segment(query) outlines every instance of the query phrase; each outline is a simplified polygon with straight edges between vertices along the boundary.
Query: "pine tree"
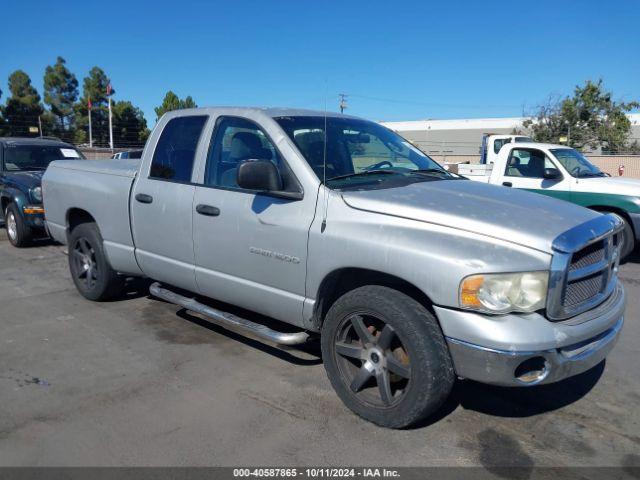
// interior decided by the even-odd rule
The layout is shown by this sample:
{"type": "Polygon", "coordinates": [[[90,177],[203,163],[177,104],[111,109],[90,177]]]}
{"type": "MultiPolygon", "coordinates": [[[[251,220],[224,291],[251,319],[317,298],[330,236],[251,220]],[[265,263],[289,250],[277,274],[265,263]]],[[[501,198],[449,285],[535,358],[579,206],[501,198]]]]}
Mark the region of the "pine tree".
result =
{"type": "Polygon", "coordinates": [[[76,77],[65,65],[66,61],[61,57],[57,57],[56,63],[46,67],[44,78],[44,101],[50,108],[51,113],[55,116],[62,136],[71,136],[68,132],[72,131],[73,123],[74,106],[78,97],[78,82],[76,77]]]}
{"type": "Polygon", "coordinates": [[[14,136],[36,136],[30,132],[30,128],[38,128],[38,117],[45,111],[41,103],[41,98],[36,89],[32,86],[30,77],[23,70],[16,70],[9,77],[9,89],[11,96],[7,98],[6,105],[4,109],[4,116],[6,124],[5,129],[7,135],[14,136]]]}

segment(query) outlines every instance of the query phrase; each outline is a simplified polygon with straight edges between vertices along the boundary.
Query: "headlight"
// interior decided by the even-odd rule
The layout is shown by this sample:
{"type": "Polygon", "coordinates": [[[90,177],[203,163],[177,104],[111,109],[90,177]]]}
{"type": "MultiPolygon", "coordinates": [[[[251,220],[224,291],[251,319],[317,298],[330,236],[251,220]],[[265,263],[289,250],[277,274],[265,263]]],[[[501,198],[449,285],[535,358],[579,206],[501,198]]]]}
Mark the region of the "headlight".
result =
{"type": "Polygon", "coordinates": [[[43,199],[42,194],[42,190],[40,186],[31,189],[31,195],[32,199],[36,202],[41,203],[43,199]]]}
{"type": "Polygon", "coordinates": [[[473,275],[465,278],[460,285],[459,299],[461,307],[495,313],[505,313],[513,311],[528,312],[539,310],[545,306],[548,287],[548,280],[549,272],[545,271],[533,272],[512,273],[504,274],[485,274],[473,275]]]}

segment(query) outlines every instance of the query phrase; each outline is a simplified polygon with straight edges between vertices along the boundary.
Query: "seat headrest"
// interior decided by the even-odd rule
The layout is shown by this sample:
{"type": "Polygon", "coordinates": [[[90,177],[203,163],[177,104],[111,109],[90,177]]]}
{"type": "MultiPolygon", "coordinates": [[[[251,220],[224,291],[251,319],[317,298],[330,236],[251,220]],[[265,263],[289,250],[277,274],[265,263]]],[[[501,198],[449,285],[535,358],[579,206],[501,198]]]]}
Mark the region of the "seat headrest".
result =
{"type": "Polygon", "coordinates": [[[262,143],[258,135],[252,132],[238,132],[234,134],[231,143],[229,157],[238,160],[254,158],[260,158],[263,153],[262,143]]]}

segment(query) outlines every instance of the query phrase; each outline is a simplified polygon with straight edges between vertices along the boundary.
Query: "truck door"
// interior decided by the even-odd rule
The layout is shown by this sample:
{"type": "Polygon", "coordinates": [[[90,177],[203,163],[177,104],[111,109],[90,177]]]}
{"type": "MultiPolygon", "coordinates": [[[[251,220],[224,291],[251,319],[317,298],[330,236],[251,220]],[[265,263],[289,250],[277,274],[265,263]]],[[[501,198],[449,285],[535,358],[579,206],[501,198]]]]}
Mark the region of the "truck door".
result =
{"type": "Polygon", "coordinates": [[[133,188],[131,203],[132,229],[136,251],[136,258],[142,269],[149,277],[192,291],[196,291],[193,240],[192,212],[195,187],[192,182],[193,167],[197,158],[205,155],[199,150],[200,138],[208,116],[204,115],[178,116],[168,120],[158,137],[150,139],[150,147],[155,140],[152,161],[144,163],[133,188]]]}
{"type": "Polygon", "coordinates": [[[562,173],[558,178],[549,179],[544,177],[544,169],[549,168],[558,168],[542,150],[533,148],[519,148],[514,145],[508,149],[501,157],[506,157],[505,162],[497,162],[495,168],[501,168],[498,179],[497,184],[509,187],[524,189],[560,198],[569,198],[569,192],[563,181],[562,173]]]}
{"type": "Polygon", "coordinates": [[[249,119],[229,116],[217,118],[208,152],[202,186],[196,187],[193,214],[196,278],[200,294],[252,310],[282,320],[302,324],[302,311],[305,291],[308,232],[314,216],[317,192],[306,192],[302,200],[277,198],[242,189],[236,183],[237,168],[242,161],[253,159],[269,160],[275,163],[284,179],[284,190],[301,192],[301,188],[282,155],[264,129],[249,119]]]}

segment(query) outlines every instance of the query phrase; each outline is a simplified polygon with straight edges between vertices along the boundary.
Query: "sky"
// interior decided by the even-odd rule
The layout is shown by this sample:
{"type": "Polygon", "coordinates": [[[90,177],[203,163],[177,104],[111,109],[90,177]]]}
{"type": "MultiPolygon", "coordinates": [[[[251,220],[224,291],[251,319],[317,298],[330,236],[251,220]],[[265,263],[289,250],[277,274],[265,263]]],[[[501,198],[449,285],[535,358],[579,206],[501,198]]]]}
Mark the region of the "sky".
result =
{"type": "Polygon", "coordinates": [[[61,55],[81,82],[92,66],[101,66],[111,78],[117,100],[129,100],[142,109],[151,127],[155,122],[154,106],[158,106],[167,90],[174,90],[181,98],[191,94],[199,106],[222,105],[259,105],[338,110],[338,93],[347,93],[348,113],[376,120],[397,121],[401,120],[521,116],[530,113],[550,95],[566,95],[585,80],[602,78],[617,100],[640,99],[640,4],[638,0],[468,2],[324,0],[165,1],[112,0],[103,2],[72,1],[0,0],[3,21],[0,30],[0,88],[6,101],[8,75],[17,68],[27,72],[42,96],[43,69],[61,55]]]}

